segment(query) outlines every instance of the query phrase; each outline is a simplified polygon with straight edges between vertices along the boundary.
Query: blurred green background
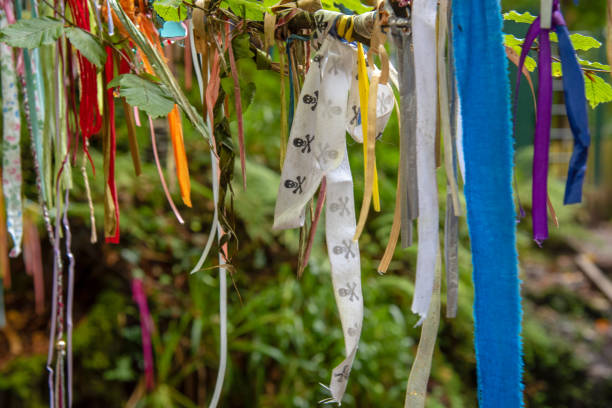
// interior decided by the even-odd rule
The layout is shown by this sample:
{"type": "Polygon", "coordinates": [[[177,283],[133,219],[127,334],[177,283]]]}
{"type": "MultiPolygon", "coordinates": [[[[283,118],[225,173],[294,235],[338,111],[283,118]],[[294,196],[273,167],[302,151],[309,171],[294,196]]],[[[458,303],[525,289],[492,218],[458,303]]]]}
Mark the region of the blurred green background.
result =
{"type": "MultiPolygon", "coordinates": [[[[75,407],[204,407],[212,394],[218,361],[218,272],[214,255],[209,257],[205,270],[189,275],[205,244],[212,217],[209,155],[201,139],[185,121],[185,138],[193,189],[193,209],[179,206],[187,224],[179,225],[163,196],[154,165],[147,127],[137,129],[145,172],[137,179],[132,168],[125,127],[118,126],[117,180],[121,210],[121,245],[89,244],[89,220],[82,180],[75,174],[70,210],[76,266],[74,353],[75,351],[75,407]],[[155,389],[147,394],[144,386],[139,314],[131,295],[130,282],[134,276],[143,280],[154,322],[155,389]]],[[[278,75],[268,71],[253,71],[256,93],[245,115],[248,190],[234,182],[234,204],[238,248],[231,260],[233,267],[229,288],[229,361],[221,407],[312,407],[328,395],[319,383],[328,383],[331,368],[341,361],[344,347],[332,289],[322,231],[318,231],[309,265],[301,279],[296,278],[298,231],[272,232],[271,225],[279,177],[280,112],[278,75]]],[[[610,303],[575,266],[576,241],[591,241],[598,231],[611,229],[610,167],[602,158],[608,156],[612,121],[607,120],[608,105],[601,106],[593,113],[592,130],[601,132],[602,145],[591,154],[603,161],[596,181],[592,162],[584,205],[562,207],[564,182],[563,165],[550,180],[550,194],[561,223],[541,250],[532,242],[529,216],[517,225],[524,312],[525,399],[527,407],[608,407],[612,405],[612,339],[610,303]]],[[[402,407],[405,387],[420,335],[411,307],[416,249],[397,249],[387,275],[379,276],[375,269],[387,243],[393,216],[398,155],[397,124],[394,115],[376,149],[383,211],[372,214],[360,243],[366,316],[359,350],[343,404],[350,407],[402,407]]],[[[42,316],[35,313],[31,278],[25,274],[22,258],[11,260],[12,287],[5,292],[8,325],[0,333],[0,406],[30,408],[47,406],[46,357],[52,251],[43,235],[47,308],[42,316]]],[[[473,334],[471,268],[467,226],[463,218],[460,225],[460,293],[458,317],[442,320],[429,385],[428,407],[473,407],[477,406],[473,334]]],[[[605,22],[605,1],[582,1],[578,7],[564,0],[565,15],[570,29],[602,38],[605,22]]],[[[530,206],[530,112],[524,108],[518,137],[517,170],[520,196],[527,211],[530,206]]],[[[355,183],[357,203],[361,200],[363,183],[361,146],[349,140],[349,152],[355,183]]],[[[159,147],[168,167],[174,166],[165,120],[156,121],[159,147]]],[[[90,179],[101,237],[103,178],[101,173],[90,179]]],[[[539,11],[536,1],[502,1],[504,9],[539,11]]],[[[101,139],[93,140],[92,152],[97,170],[102,168],[101,139]]],[[[176,202],[181,201],[172,170],[165,172],[176,202]]],[[[504,29],[523,38],[527,26],[509,24],[504,29]]],[[[31,182],[23,193],[35,202],[36,192],[31,182]]],[[[444,177],[439,173],[440,198],[444,197],[444,177]]],[[[590,59],[605,62],[604,56],[596,55],[590,59]]],[[[233,136],[237,134],[235,120],[231,124],[233,136]]],[[[197,101],[195,84],[190,96],[197,101]]],[[[612,265],[600,265],[608,274],[612,265]]]]}

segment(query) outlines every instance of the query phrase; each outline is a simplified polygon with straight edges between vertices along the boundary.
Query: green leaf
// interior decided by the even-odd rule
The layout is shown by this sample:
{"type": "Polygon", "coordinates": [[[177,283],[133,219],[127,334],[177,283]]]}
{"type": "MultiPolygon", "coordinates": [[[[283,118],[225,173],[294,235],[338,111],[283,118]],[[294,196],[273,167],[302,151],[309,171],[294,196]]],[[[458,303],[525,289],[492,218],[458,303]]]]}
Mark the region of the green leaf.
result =
{"type": "MultiPolygon", "coordinates": [[[[533,72],[537,66],[536,60],[531,57],[527,56],[525,59],[524,65],[526,69],[530,72],[533,72]]],[[[522,50],[520,46],[511,46],[512,49],[519,55],[521,54],[522,50]]]]}
{"type": "Polygon", "coordinates": [[[552,65],[552,73],[553,77],[559,78],[562,77],[562,70],[561,63],[559,62],[553,62],[552,65]]]}
{"type": "Polygon", "coordinates": [[[252,58],[254,55],[250,48],[250,35],[245,33],[235,37],[232,41],[232,47],[236,60],[244,58],[252,58]]]}
{"type": "Polygon", "coordinates": [[[183,0],[155,0],[153,7],[156,12],[160,17],[166,21],[184,21],[187,17],[187,9],[184,4],[183,0]]]}
{"type": "Polygon", "coordinates": [[[599,69],[603,70],[610,71],[611,69],[610,65],[600,64],[602,63],[597,62],[593,62],[586,60],[584,60],[578,57],[578,61],[580,65],[586,68],[599,69]]]}
{"type": "MultiPolygon", "coordinates": [[[[574,34],[570,36],[576,49],[585,50],[602,46],[596,39],[578,34],[574,34]]],[[[505,34],[503,38],[504,45],[512,48],[516,53],[520,55],[522,46],[524,39],[515,37],[509,34],[505,34]]],[[[580,65],[586,68],[599,69],[608,71],[611,70],[610,66],[601,63],[584,60],[578,57],[578,61],[580,65]]],[[[527,57],[525,64],[526,68],[531,72],[536,68],[537,64],[533,58],[527,57]]],[[[553,76],[561,76],[561,69],[559,64],[553,63],[553,76]]],[[[551,32],[550,37],[551,41],[557,42],[558,40],[556,33],[551,32]]]]}
{"type": "MultiPolygon", "coordinates": [[[[255,72],[257,71],[257,67],[252,58],[241,58],[236,61],[237,66],[243,114],[247,111],[254,98],[256,87],[255,83],[253,81],[255,72]]],[[[230,99],[231,113],[232,120],[236,119],[236,113],[234,108],[235,104],[234,82],[230,75],[221,79],[221,86],[230,99]]]]}
{"type": "Polygon", "coordinates": [[[514,10],[511,11],[503,14],[504,20],[517,22],[518,23],[532,23],[536,18],[537,17],[532,15],[528,12],[526,12],[521,14],[514,10]]]}
{"type": "MultiPolygon", "coordinates": [[[[522,46],[524,39],[514,37],[513,35],[505,34],[504,37],[504,45],[510,47],[520,56],[522,51],[522,46]]],[[[525,60],[524,66],[529,72],[533,72],[537,65],[536,61],[531,57],[527,56],[525,60]]]]}
{"type": "Polygon", "coordinates": [[[120,85],[120,82],[121,78],[126,74],[121,74],[123,75],[119,75],[115,76],[110,82],[109,81],[106,87],[107,90],[110,89],[121,86],[120,85]]]}
{"type": "Polygon", "coordinates": [[[10,46],[30,49],[39,47],[43,45],[49,45],[54,43],[64,32],[64,24],[62,21],[48,17],[31,19],[23,19],[14,24],[8,26],[0,30],[0,41],[7,43],[10,46]]]}
{"type": "MultiPolygon", "coordinates": [[[[592,37],[583,35],[578,33],[570,34],[570,39],[576,51],[580,50],[585,51],[595,48],[599,48],[602,44],[601,42],[592,37]]],[[[551,32],[549,36],[552,42],[558,42],[558,38],[556,32],[551,32]]]]}
{"type": "Polygon", "coordinates": [[[249,20],[263,20],[263,15],[267,10],[267,8],[258,2],[254,1],[246,0],[223,0],[220,5],[224,8],[230,8],[234,13],[240,17],[243,17],[249,20]]]}
{"type": "Polygon", "coordinates": [[[578,33],[570,34],[570,38],[575,50],[581,50],[585,51],[594,48],[598,48],[603,44],[596,39],[592,37],[583,35],[578,33]]]}
{"type": "Polygon", "coordinates": [[[66,37],[67,37],[75,48],[88,60],[99,68],[103,67],[106,61],[107,55],[105,50],[98,38],[95,37],[89,33],[79,28],[71,27],[65,30],[66,37]]]}
{"type": "Polygon", "coordinates": [[[594,108],[601,103],[606,103],[612,101],[612,86],[603,79],[597,75],[593,74],[585,74],[584,76],[586,92],[586,97],[589,102],[591,107],[594,108]]]}
{"type": "MultiPolygon", "coordinates": [[[[524,41],[524,39],[518,38],[510,34],[504,34],[503,39],[504,45],[511,47],[517,47],[515,46],[521,47],[524,41]]],[[[520,56],[520,51],[519,54],[520,56]]]]}
{"type": "Polygon", "coordinates": [[[153,117],[160,117],[165,116],[173,109],[175,102],[169,95],[169,92],[164,89],[161,85],[142,78],[133,74],[124,74],[119,81],[120,87],[120,96],[125,97],[128,104],[135,106],[147,112],[147,114],[153,117]]]}
{"type": "Polygon", "coordinates": [[[363,4],[358,0],[322,0],[322,4],[324,9],[336,11],[345,12],[340,6],[350,10],[357,14],[361,14],[372,10],[372,7],[369,7],[363,4]]]}

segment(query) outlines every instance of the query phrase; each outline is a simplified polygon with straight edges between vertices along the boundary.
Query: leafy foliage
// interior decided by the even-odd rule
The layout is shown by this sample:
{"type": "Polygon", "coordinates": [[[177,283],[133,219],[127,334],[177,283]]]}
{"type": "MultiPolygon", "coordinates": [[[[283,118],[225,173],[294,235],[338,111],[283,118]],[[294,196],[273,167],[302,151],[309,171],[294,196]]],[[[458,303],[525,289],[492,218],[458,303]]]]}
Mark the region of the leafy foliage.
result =
{"type": "MultiPolygon", "coordinates": [[[[517,55],[521,55],[521,46],[524,41],[523,39],[519,39],[509,34],[505,34],[503,38],[504,38],[504,45],[505,45],[511,48],[515,51],[517,55]]],[[[525,67],[529,72],[533,72],[537,65],[536,61],[531,57],[527,56],[525,60],[525,67]]]]}
{"type": "Polygon", "coordinates": [[[503,14],[503,16],[504,20],[517,22],[518,23],[527,23],[531,24],[536,18],[536,16],[532,16],[530,12],[519,13],[515,10],[511,10],[511,11],[503,14]]]}
{"type": "Polygon", "coordinates": [[[606,103],[612,101],[612,86],[607,82],[599,76],[591,73],[585,73],[584,77],[585,81],[585,87],[587,100],[589,101],[591,107],[594,108],[601,103],[606,103]]]}
{"type": "Polygon", "coordinates": [[[154,0],[153,7],[155,11],[160,17],[166,21],[181,21],[187,18],[187,8],[184,0],[154,0]]]}
{"type": "Polygon", "coordinates": [[[65,30],[66,36],[75,48],[79,50],[84,57],[99,68],[103,68],[107,56],[105,51],[98,39],[89,33],[79,28],[74,27],[70,27],[65,30]]]}
{"type": "MultiPolygon", "coordinates": [[[[591,36],[586,36],[578,33],[570,34],[570,39],[575,50],[578,51],[586,51],[592,49],[597,49],[603,44],[591,36]]],[[[551,41],[558,42],[557,34],[551,31],[550,36],[551,41]]]]}
{"type": "Polygon", "coordinates": [[[18,47],[30,49],[52,44],[60,37],[64,34],[64,22],[50,17],[42,17],[31,19],[23,19],[0,30],[0,40],[13,47],[18,47]]]}
{"type": "Polygon", "coordinates": [[[220,5],[225,8],[229,8],[237,15],[245,18],[249,20],[263,20],[263,15],[268,9],[261,3],[256,1],[244,0],[223,0],[220,5]]]}
{"type": "Polygon", "coordinates": [[[611,69],[610,65],[604,64],[602,64],[598,62],[593,62],[586,60],[582,59],[578,57],[578,60],[579,64],[586,68],[598,69],[603,70],[610,71],[611,69]]]}
{"type": "Polygon", "coordinates": [[[175,103],[163,86],[159,84],[133,74],[125,74],[120,77],[118,82],[120,89],[120,95],[125,98],[129,105],[135,106],[145,111],[149,116],[156,117],[166,116],[173,108],[175,103]]]}
{"type": "Polygon", "coordinates": [[[30,49],[53,44],[63,35],[67,37],[75,48],[80,51],[82,55],[99,68],[102,68],[106,59],[106,53],[99,39],[78,27],[69,27],[65,28],[62,21],[49,17],[40,17],[42,18],[22,19],[0,30],[0,40],[8,44],[9,46],[30,49]]]}
{"type": "MultiPolygon", "coordinates": [[[[595,74],[592,70],[599,70],[610,71],[610,66],[603,63],[587,61],[577,56],[578,61],[583,69],[586,87],[586,97],[591,107],[594,108],[601,103],[612,102],[612,86],[602,78],[595,74]]],[[[587,51],[601,47],[602,43],[590,36],[574,33],[569,36],[575,51],[587,51]]],[[[519,23],[532,23],[536,17],[527,12],[521,14],[513,10],[504,14],[504,19],[508,21],[513,21],[519,23]]],[[[511,48],[520,56],[524,39],[508,34],[504,34],[504,45],[511,48]]],[[[562,68],[560,62],[552,62],[552,75],[557,78],[562,77],[562,68]]],[[[528,55],[525,60],[525,67],[532,73],[537,66],[537,61],[528,55]]],[[[558,42],[558,38],[556,32],[550,32],[550,40],[553,42],[558,42]]]]}

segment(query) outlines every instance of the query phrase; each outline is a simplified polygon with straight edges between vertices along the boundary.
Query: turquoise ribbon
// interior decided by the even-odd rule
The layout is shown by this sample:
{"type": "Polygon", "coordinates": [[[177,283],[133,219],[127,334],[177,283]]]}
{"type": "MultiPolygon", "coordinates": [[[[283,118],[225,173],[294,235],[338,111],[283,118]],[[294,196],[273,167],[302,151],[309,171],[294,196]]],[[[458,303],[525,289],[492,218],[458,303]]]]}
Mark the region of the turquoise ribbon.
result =
{"type": "Polygon", "coordinates": [[[463,142],[465,162],[465,193],[468,223],[471,242],[475,299],[474,303],[475,337],[479,404],[481,408],[516,408],[522,405],[521,311],[515,233],[516,224],[512,195],[512,170],[513,160],[507,63],[502,38],[502,18],[499,0],[466,0],[453,2],[453,40],[457,79],[463,119],[463,142]]]}

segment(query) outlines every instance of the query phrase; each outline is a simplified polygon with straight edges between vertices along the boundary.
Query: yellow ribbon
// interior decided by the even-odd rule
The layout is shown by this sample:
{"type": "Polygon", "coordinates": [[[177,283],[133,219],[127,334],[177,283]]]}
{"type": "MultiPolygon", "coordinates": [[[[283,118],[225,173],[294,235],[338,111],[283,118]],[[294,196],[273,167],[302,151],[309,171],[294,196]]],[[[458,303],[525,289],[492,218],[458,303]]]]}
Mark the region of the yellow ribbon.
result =
{"type": "MultiPolygon", "coordinates": [[[[369,86],[364,52],[361,43],[358,43],[358,74],[360,102],[361,122],[363,137],[364,165],[364,172],[365,178],[367,181],[368,153],[368,112],[369,86]]],[[[371,190],[373,195],[373,206],[375,211],[380,211],[380,203],[377,172],[375,160],[374,156],[374,174],[372,180],[372,186],[371,190]]],[[[365,191],[369,190],[366,185],[365,191]]]]}

